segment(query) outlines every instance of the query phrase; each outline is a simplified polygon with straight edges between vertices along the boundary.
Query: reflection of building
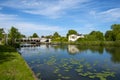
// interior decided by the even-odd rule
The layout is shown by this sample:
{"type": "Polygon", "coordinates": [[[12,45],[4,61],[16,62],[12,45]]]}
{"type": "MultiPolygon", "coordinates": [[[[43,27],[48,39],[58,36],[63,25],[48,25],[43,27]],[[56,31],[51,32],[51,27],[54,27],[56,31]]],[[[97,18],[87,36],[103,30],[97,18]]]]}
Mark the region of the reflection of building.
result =
{"type": "Polygon", "coordinates": [[[79,49],[74,45],[68,45],[68,52],[71,54],[75,54],[79,52],[79,49]]]}
{"type": "Polygon", "coordinates": [[[71,34],[73,35],[69,35],[68,39],[70,40],[68,41],[73,41],[73,42],[80,38],[84,38],[84,35],[80,34],[71,34]]]}

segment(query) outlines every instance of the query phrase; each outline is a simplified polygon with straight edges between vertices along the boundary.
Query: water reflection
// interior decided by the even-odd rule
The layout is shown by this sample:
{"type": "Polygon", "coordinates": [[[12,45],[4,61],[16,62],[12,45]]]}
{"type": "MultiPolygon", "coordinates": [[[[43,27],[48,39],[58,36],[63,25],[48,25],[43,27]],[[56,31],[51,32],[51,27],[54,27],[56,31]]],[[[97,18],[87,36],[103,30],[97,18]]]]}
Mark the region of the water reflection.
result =
{"type": "Polygon", "coordinates": [[[72,45],[68,45],[68,53],[73,54],[79,53],[81,51],[76,47],[78,46],[72,45]]]}
{"type": "Polygon", "coordinates": [[[108,47],[94,46],[88,46],[90,47],[86,46],[74,45],[66,45],[68,46],[64,45],[65,46],[61,45],[53,45],[55,46],[51,46],[56,50],[60,49],[63,50],[67,49],[68,53],[74,55],[80,53],[84,52],[82,51],[90,50],[91,52],[96,54],[97,53],[102,55],[104,52],[104,50],[109,54],[111,55],[111,61],[115,63],[120,63],[120,48],[118,47],[108,47]]]}
{"type": "Polygon", "coordinates": [[[120,63],[120,47],[105,47],[106,51],[110,54],[111,54],[111,60],[115,63],[120,63]]]}
{"type": "Polygon", "coordinates": [[[21,48],[22,54],[22,55],[27,62],[28,64],[35,73],[35,74],[38,78],[42,78],[39,80],[80,80],[78,79],[85,80],[120,80],[120,76],[119,78],[120,72],[120,63],[120,53],[119,55],[120,50],[119,48],[105,47],[95,46],[87,47],[89,46],[71,45],[41,45],[38,47],[29,47],[21,48]]]}
{"type": "Polygon", "coordinates": [[[74,45],[41,45],[36,47],[38,47],[38,48],[34,47],[26,47],[21,50],[20,49],[21,53],[22,53],[26,51],[26,53],[34,52],[33,53],[35,52],[33,51],[39,51],[39,49],[39,47],[48,49],[52,47],[53,48],[57,51],[58,50],[64,50],[62,51],[66,50],[67,50],[67,51],[70,55],[74,55],[84,52],[82,51],[90,50],[91,52],[97,54],[95,53],[102,54],[103,54],[105,50],[108,54],[112,55],[111,56],[111,61],[115,63],[120,63],[120,47],[107,47],[93,46],[88,46],[90,47],[86,46],[74,45]]]}

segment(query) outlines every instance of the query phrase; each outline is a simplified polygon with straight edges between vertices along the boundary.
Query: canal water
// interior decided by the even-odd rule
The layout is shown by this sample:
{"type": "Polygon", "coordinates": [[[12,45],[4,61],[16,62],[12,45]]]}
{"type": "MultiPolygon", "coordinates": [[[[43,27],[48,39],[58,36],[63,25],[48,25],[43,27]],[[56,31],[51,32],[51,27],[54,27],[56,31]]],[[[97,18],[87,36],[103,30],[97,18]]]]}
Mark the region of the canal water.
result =
{"type": "Polygon", "coordinates": [[[41,46],[31,47],[21,47],[19,51],[21,52],[21,56],[23,57],[35,74],[39,79],[40,80],[120,80],[120,48],[110,47],[100,47],[94,46],[90,47],[75,45],[39,45],[41,46]]]}

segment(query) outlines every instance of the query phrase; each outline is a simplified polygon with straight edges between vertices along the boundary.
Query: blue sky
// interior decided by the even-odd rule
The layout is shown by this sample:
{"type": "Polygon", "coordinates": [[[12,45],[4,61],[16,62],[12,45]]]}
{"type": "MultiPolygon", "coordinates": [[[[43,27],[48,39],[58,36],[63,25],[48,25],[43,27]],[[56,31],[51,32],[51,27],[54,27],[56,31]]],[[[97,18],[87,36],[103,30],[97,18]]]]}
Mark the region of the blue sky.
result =
{"type": "Polygon", "coordinates": [[[73,29],[77,31],[78,33],[87,34],[94,30],[98,31],[98,30],[103,32],[104,33],[108,30],[110,30],[111,25],[114,24],[119,24],[120,22],[120,0],[0,0],[0,27],[4,28],[7,30],[9,30],[11,26],[13,26],[19,29],[20,32],[27,35],[28,36],[32,35],[34,32],[38,34],[39,36],[46,35],[51,35],[55,32],[57,31],[60,35],[65,36],[68,31],[68,30],[73,29]]]}

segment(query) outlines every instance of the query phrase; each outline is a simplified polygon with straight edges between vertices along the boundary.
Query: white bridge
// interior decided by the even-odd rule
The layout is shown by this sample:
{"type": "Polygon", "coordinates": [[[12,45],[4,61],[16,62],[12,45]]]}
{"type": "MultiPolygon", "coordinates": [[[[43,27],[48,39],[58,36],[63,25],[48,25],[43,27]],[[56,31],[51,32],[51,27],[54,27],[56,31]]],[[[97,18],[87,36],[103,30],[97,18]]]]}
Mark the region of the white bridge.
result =
{"type": "Polygon", "coordinates": [[[45,38],[20,38],[22,39],[17,39],[16,42],[23,43],[34,44],[47,43],[51,43],[51,39],[45,38]]]}

